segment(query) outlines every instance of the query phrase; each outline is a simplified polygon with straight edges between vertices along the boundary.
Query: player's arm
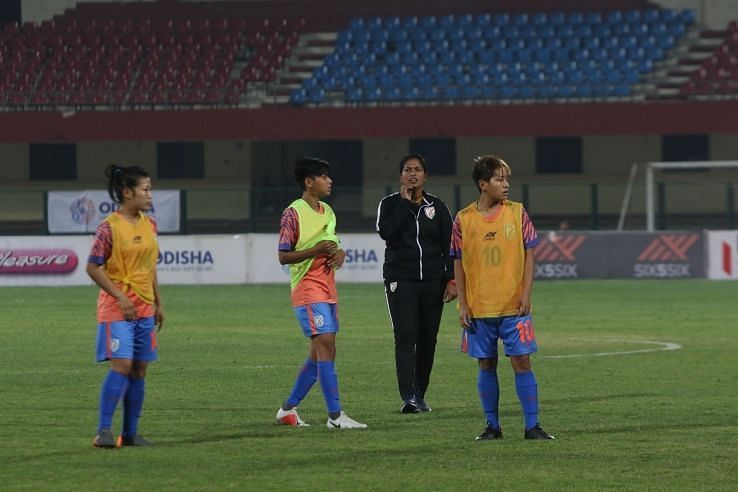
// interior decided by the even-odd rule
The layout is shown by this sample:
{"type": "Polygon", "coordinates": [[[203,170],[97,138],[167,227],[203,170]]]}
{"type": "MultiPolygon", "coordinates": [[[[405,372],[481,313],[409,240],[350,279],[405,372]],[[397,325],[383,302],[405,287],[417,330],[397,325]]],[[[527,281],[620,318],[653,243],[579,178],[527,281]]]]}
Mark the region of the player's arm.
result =
{"type": "Polygon", "coordinates": [[[110,226],[106,221],[98,225],[86,268],[86,272],[96,285],[118,301],[121,310],[126,320],[134,320],[136,315],[134,303],[112,282],[103,266],[112,253],[113,246],[110,226]]]}
{"type": "Polygon", "coordinates": [[[321,241],[311,248],[305,250],[279,251],[278,254],[280,264],[292,264],[301,262],[308,259],[320,256],[333,256],[339,251],[338,246],[334,241],[326,240],[321,241]]]}
{"type": "Polygon", "coordinates": [[[522,215],[523,247],[525,253],[522,283],[522,290],[518,307],[518,315],[523,316],[531,313],[531,298],[534,275],[535,260],[533,248],[539,244],[539,240],[534,226],[526,210],[523,208],[522,215]]]}
{"type": "Polygon", "coordinates": [[[135,319],[136,315],[134,304],[110,279],[102,266],[94,263],[88,263],[86,267],[86,272],[94,282],[104,291],[116,299],[126,320],[130,321],[135,319]]]}
{"type": "Polygon", "coordinates": [[[523,287],[519,301],[518,314],[522,316],[530,314],[531,308],[531,298],[534,273],[535,260],[532,248],[527,248],[525,251],[525,255],[523,275],[523,287]]]}
{"type": "Polygon", "coordinates": [[[280,223],[280,234],[278,252],[278,258],[281,265],[299,263],[308,259],[320,256],[331,256],[335,255],[339,248],[336,242],[328,240],[321,241],[312,247],[304,250],[294,250],[299,238],[299,218],[295,210],[291,208],[286,208],[282,215],[280,223]]]}
{"type": "Polygon", "coordinates": [[[155,322],[158,327],[156,332],[160,331],[163,326],[164,319],[163,310],[162,299],[159,288],[158,277],[156,270],[154,271],[153,286],[155,302],[155,322]]]}
{"type": "Polygon", "coordinates": [[[469,328],[471,325],[472,314],[467,301],[465,286],[465,274],[461,259],[454,259],[454,272],[457,290],[459,309],[459,320],[462,327],[469,328]]]}
{"type": "Polygon", "coordinates": [[[440,214],[441,240],[441,248],[445,271],[444,279],[446,283],[444,290],[443,298],[444,302],[449,302],[457,297],[456,281],[454,277],[454,261],[450,254],[451,245],[452,227],[453,221],[449,210],[445,203],[442,203],[440,214]]]}

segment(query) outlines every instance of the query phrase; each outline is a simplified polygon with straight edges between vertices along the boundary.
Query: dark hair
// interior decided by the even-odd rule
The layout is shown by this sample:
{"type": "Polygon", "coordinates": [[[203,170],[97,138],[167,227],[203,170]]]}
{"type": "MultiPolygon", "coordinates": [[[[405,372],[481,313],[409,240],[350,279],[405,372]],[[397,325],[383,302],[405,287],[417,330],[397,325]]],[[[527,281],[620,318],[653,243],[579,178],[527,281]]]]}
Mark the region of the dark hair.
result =
{"type": "Polygon", "coordinates": [[[480,193],[481,189],[479,185],[480,180],[488,181],[496,174],[498,170],[503,169],[509,177],[511,173],[511,168],[504,160],[496,156],[490,155],[483,155],[475,158],[472,173],[472,178],[480,193]]]}
{"type": "Polygon", "coordinates": [[[405,164],[410,160],[414,159],[418,160],[423,168],[423,172],[427,174],[427,163],[425,159],[421,154],[417,153],[411,153],[404,156],[400,161],[399,166],[399,170],[400,174],[402,174],[405,164]]]}
{"type": "Polygon", "coordinates": [[[330,171],[330,164],[324,160],[314,157],[305,157],[297,160],[294,164],[294,175],[295,179],[302,191],[305,191],[305,179],[310,178],[314,178],[319,176],[328,175],[330,171]]]}
{"type": "Polygon", "coordinates": [[[122,203],[123,197],[123,191],[125,188],[134,189],[139,183],[139,179],[149,177],[148,173],[142,168],[138,166],[131,166],[123,167],[115,165],[110,165],[105,169],[105,174],[108,179],[108,192],[111,199],[117,203],[122,203]]]}

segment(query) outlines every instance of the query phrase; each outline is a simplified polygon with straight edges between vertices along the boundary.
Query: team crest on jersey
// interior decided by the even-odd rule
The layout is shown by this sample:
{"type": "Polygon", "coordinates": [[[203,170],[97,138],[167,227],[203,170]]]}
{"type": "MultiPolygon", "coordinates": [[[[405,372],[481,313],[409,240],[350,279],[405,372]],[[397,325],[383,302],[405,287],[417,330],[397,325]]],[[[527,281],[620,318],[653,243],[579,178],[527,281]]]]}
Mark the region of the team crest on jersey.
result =
{"type": "Polygon", "coordinates": [[[511,224],[505,224],[504,227],[504,232],[505,236],[508,240],[512,239],[514,228],[515,227],[511,224]]]}
{"type": "Polygon", "coordinates": [[[111,352],[117,352],[120,346],[120,340],[118,339],[111,339],[110,342],[110,346],[111,352]]]}
{"type": "Polygon", "coordinates": [[[436,210],[435,211],[435,207],[431,206],[429,207],[424,208],[425,214],[431,221],[434,218],[436,210]]]}
{"type": "Polygon", "coordinates": [[[316,327],[319,328],[323,327],[325,321],[323,315],[317,315],[313,317],[313,322],[316,327]]]}
{"type": "Polygon", "coordinates": [[[390,288],[390,292],[394,293],[397,289],[398,285],[398,282],[390,282],[389,287],[390,288]]]}

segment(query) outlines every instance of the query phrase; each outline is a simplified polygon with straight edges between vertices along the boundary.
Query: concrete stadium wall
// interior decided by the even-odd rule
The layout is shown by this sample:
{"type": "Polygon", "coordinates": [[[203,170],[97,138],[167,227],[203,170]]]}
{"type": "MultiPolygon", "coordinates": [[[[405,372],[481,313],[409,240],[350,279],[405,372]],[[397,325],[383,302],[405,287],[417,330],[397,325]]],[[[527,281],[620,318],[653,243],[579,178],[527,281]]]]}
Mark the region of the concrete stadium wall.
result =
{"type": "MultiPolygon", "coordinates": [[[[152,141],[82,142],[78,144],[78,181],[30,181],[28,144],[0,144],[0,220],[38,220],[43,218],[43,190],[99,189],[105,187],[104,168],[111,163],[136,164],[145,167],[154,179],[155,189],[188,189],[188,209],[192,219],[240,219],[249,217],[249,191],[252,186],[252,169],[260,165],[252,156],[252,141],[228,140],[205,140],[205,179],[159,179],[156,174],[156,143],[152,141]]],[[[432,162],[427,190],[444,198],[452,207],[456,186],[461,186],[459,200],[462,205],[477,199],[477,191],[470,177],[472,162],[477,155],[491,153],[505,158],[513,168],[512,196],[522,200],[522,186],[527,184],[531,206],[548,214],[587,214],[591,206],[591,185],[598,185],[599,213],[617,214],[620,208],[631,164],[661,160],[661,140],[659,135],[592,135],[583,137],[583,174],[547,175],[536,174],[535,137],[502,136],[498,137],[461,137],[456,139],[456,174],[452,176],[434,175],[432,162]]],[[[398,187],[398,163],[401,156],[408,152],[410,140],[398,138],[362,140],[363,166],[363,190],[358,207],[364,217],[375,216],[378,199],[398,187]]],[[[670,212],[719,212],[725,210],[725,194],[722,183],[735,182],[737,170],[713,171],[706,174],[688,175],[660,174],[657,180],[673,183],[667,187],[666,198],[670,212]]],[[[710,155],[713,160],[738,160],[738,134],[710,134],[710,155]]],[[[642,212],[645,208],[642,170],[634,190],[631,212],[642,212]]]]}

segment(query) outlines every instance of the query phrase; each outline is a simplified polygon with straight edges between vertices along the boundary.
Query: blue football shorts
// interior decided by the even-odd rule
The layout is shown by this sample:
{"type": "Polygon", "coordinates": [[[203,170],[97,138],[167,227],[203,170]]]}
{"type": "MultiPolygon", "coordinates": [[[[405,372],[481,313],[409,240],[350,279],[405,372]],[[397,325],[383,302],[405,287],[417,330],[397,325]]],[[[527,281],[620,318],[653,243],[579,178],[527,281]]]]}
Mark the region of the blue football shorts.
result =
{"type": "Polygon", "coordinates": [[[96,360],[100,362],[111,359],[130,359],[140,361],[155,361],[158,357],[158,344],[154,316],[128,321],[120,321],[102,322],[98,324],[96,348],[96,360]]]}
{"type": "Polygon", "coordinates": [[[471,357],[479,359],[486,358],[496,358],[498,353],[498,339],[502,339],[505,356],[523,355],[537,352],[537,346],[531,314],[524,316],[511,316],[488,318],[473,318],[469,329],[463,329],[462,337],[461,350],[471,357]]]}
{"type": "Polygon", "coordinates": [[[337,305],[326,303],[315,303],[294,307],[296,317],[305,336],[310,337],[325,333],[337,333],[339,330],[339,324],[337,314],[337,305]]]}

